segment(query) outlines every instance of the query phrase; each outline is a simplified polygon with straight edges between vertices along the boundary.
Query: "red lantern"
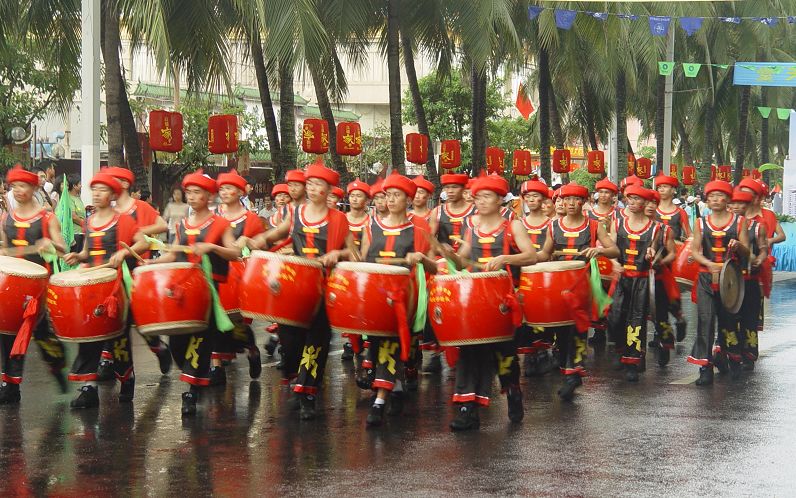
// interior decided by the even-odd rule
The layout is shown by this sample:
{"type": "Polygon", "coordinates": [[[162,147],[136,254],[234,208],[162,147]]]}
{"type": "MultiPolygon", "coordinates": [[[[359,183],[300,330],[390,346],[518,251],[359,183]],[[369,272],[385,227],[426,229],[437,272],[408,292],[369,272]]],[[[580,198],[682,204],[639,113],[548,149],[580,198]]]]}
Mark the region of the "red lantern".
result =
{"type": "Polygon", "coordinates": [[[640,157],[636,162],[636,173],[639,178],[643,179],[647,179],[651,177],[652,169],[652,164],[651,159],[644,157],[640,157]]]}
{"type": "Polygon", "coordinates": [[[208,121],[208,147],[210,152],[214,154],[222,154],[234,152],[238,151],[238,142],[237,119],[236,115],[211,115],[208,121]]]}
{"type": "Polygon", "coordinates": [[[179,152],[183,147],[183,118],[180,113],[161,110],[152,110],[149,115],[149,125],[150,129],[149,142],[150,148],[153,150],[169,152],[179,152]]]}
{"type": "Polygon", "coordinates": [[[677,177],[678,171],[678,166],[675,164],[670,164],[669,176],[676,177],[677,177]]]}
{"type": "Polygon", "coordinates": [[[628,176],[632,176],[636,174],[636,160],[635,156],[631,153],[627,153],[628,172],[628,176]]]}
{"type": "Polygon", "coordinates": [[[417,164],[425,164],[428,158],[429,140],[428,136],[418,133],[410,133],[406,135],[405,147],[406,151],[406,159],[410,162],[417,164]]]}
{"type": "Polygon", "coordinates": [[[329,126],[327,121],[320,119],[311,118],[304,120],[302,131],[302,148],[306,153],[321,154],[327,153],[329,149],[329,126]]]}
{"type": "Polygon", "coordinates": [[[729,182],[731,182],[732,176],[732,170],[731,166],[727,165],[723,165],[718,167],[717,179],[729,182]]]}
{"type": "Polygon", "coordinates": [[[348,156],[354,156],[359,155],[362,151],[362,142],[361,127],[359,123],[355,122],[341,122],[337,124],[336,145],[336,150],[339,155],[348,156]]]}
{"type": "Polygon", "coordinates": [[[593,150],[588,152],[587,156],[588,172],[592,174],[597,174],[601,175],[604,174],[605,170],[604,152],[599,150],[593,150]]]}
{"type": "Polygon", "coordinates": [[[461,163],[461,144],[459,140],[445,140],[441,142],[440,161],[441,167],[445,169],[453,169],[459,167],[461,163]]]}
{"type": "Polygon", "coordinates": [[[569,170],[569,165],[571,161],[571,151],[564,149],[557,149],[553,151],[553,162],[552,166],[555,173],[567,173],[569,170]]]}
{"type": "Polygon", "coordinates": [[[531,153],[529,150],[519,149],[513,152],[512,165],[512,171],[515,176],[526,176],[530,174],[532,169],[531,163],[532,159],[531,153]]]}
{"type": "Polygon", "coordinates": [[[486,157],[487,169],[490,174],[503,174],[504,168],[505,152],[501,149],[497,147],[487,147],[486,152],[486,157]]]}
{"type": "Polygon", "coordinates": [[[745,178],[750,176],[751,174],[751,170],[746,168],[743,168],[742,171],[742,178],[745,178]]]}
{"type": "Polygon", "coordinates": [[[757,169],[752,169],[751,171],[751,175],[752,179],[757,180],[763,179],[762,178],[762,173],[757,169]]]}
{"type": "Polygon", "coordinates": [[[696,178],[696,169],[692,166],[684,166],[682,170],[682,179],[684,185],[694,185],[696,178]]]}

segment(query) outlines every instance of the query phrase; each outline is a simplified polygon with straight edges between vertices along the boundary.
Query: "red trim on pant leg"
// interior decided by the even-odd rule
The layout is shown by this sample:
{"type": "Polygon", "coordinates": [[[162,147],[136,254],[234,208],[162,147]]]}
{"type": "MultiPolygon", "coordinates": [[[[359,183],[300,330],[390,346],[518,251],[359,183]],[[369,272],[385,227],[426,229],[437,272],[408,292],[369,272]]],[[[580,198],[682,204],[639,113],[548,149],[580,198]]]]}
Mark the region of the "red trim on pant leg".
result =
{"type": "Polygon", "coordinates": [[[95,373],[82,374],[78,374],[70,373],[68,376],[68,381],[75,382],[82,382],[95,381],[98,379],[98,375],[95,373]]]}
{"type": "Polygon", "coordinates": [[[196,377],[183,373],[180,376],[180,380],[189,384],[197,386],[209,386],[210,382],[210,378],[202,378],[196,377]]]}
{"type": "Polygon", "coordinates": [[[701,359],[693,358],[695,357],[688,355],[687,360],[689,363],[697,365],[701,367],[712,367],[712,363],[707,359],[701,359]]]}
{"type": "Polygon", "coordinates": [[[721,346],[717,345],[716,344],[713,348],[712,353],[714,356],[722,353],[722,351],[721,346]]]}
{"type": "Polygon", "coordinates": [[[756,361],[758,358],[759,357],[755,354],[750,352],[744,352],[743,355],[746,359],[748,359],[752,361],[756,361]]]}
{"type": "Polygon", "coordinates": [[[465,403],[475,401],[476,397],[475,393],[470,393],[462,394],[454,393],[452,397],[452,403],[465,403]]]}
{"type": "Polygon", "coordinates": [[[659,346],[665,349],[670,350],[674,350],[674,344],[666,343],[660,343],[659,346]]]}
{"type": "Polygon", "coordinates": [[[480,396],[476,395],[475,398],[476,403],[481,406],[488,407],[490,403],[490,398],[485,396],[480,396]]]}
{"type": "Polygon", "coordinates": [[[537,352],[537,348],[533,346],[529,346],[525,347],[518,347],[517,350],[517,354],[533,354],[537,352]]]}
{"type": "Polygon", "coordinates": [[[106,360],[113,362],[113,356],[109,351],[105,351],[103,350],[101,354],[101,359],[106,360]]]}
{"type": "Polygon", "coordinates": [[[641,362],[641,358],[637,357],[632,357],[624,356],[620,359],[622,364],[631,365],[639,365],[641,362]]]}
{"type": "Polygon", "coordinates": [[[274,323],[270,325],[264,330],[272,334],[276,334],[278,330],[278,324],[274,323]]]}
{"type": "Polygon", "coordinates": [[[132,366],[127,369],[127,371],[123,374],[125,375],[120,375],[117,373],[115,374],[117,379],[121,382],[125,382],[130,379],[130,378],[133,374],[134,370],[132,366]]]}
{"type": "Polygon", "coordinates": [[[560,371],[562,375],[572,375],[576,374],[580,375],[580,374],[579,370],[583,370],[582,367],[578,368],[568,368],[560,367],[560,371]]]}
{"type": "Polygon", "coordinates": [[[737,363],[742,361],[742,357],[740,354],[732,353],[728,353],[727,355],[730,361],[736,362],[737,363]]]}
{"type": "Polygon", "coordinates": [[[373,362],[370,360],[363,360],[360,367],[368,369],[373,368],[373,362]]]}
{"type": "Polygon", "coordinates": [[[293,388],[294,392],[299,393],[310,395],[316,395],[318,391],[318,388],[314,386],[306,386],[298,384],[293,388]]]}
{"type": "Polygon", "coordinates": [[[22,381],[22,377],[13,377],[3,372],[2,377],[2,381],[7,383],[10,384],[15,384],[19,385],[22,381]]]}
{"type": "Polygon", "coordinates": [[[440,349],[439,345],[435,342],[424,342],[420,344],[420,349],[426,351],[439,351],[440,349]]]}
{"type": "Polygon", "coordinates": [[[371,345],[371,342],[369,340],[365,340],[363,343],[363,348],[365,349],[369,349],[371,345]]]}
{"type": "Polygon", "coordinates": [[[211,360],[234,360],[236,355],[234,354],[236,353],[226,353],[212,352],[211,355],[211,360]]]}
{"type": "Polygon", "coordinates": [[[375,379],[372,383],[372,389],[385,389],[389,391],[393,391],[395,383],[386,380],[380,379],[375,379]]]}

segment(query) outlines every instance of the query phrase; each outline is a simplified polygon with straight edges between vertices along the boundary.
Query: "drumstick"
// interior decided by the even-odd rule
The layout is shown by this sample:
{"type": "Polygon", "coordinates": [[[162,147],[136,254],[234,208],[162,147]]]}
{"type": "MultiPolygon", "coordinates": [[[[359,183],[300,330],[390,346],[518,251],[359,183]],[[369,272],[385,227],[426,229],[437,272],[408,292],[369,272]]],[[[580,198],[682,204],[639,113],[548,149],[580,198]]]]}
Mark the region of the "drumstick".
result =
{"type": "Polygon", "coordinates": [[[124,249],[128,250],[133,257],[137,260],[142,263],[145,263],[145,260],[135,251],[127,244],[123,242],[120,242],[120,244],[124,249]]]}
{"type": "Polygon", "coordinates": [[[403,265],[408,263],[406,258],[376,258],[374,262],[381,264],[403,265]]]}
{"type": "Polygon", "coordinates": [[[574,257],[583,256],[582,251],[581,251],[574,253],[567,252],[559,250],[552,252],[552,257],[574,257]]]}
{"type": "Polygon", "coordinates": [[[351,254],[351,260],[355,262],[361,262],[362,260],[361,256],[354,242],[350,238],[346,237],[346,245],[351,254]]]}
{"type": "Polygon", "coordinates": [[[96,270],[108,268],[112,268],[113,267],[111,263],[107,263],[96,266],[85,268],[80,268],[76,270],[77,272],[81,273],[85,273],[96,270]]]}
{"type": "Polygon", "coordinates": [[[435,238],[429,234],[426,234],[428,240],[433,249],[443,255],[447,259],[455,262],[458,259],[464,267],[472,267],[476,269],[482,270],[484,269],[484,265],[454,253],[448,249],[435,238]]]}

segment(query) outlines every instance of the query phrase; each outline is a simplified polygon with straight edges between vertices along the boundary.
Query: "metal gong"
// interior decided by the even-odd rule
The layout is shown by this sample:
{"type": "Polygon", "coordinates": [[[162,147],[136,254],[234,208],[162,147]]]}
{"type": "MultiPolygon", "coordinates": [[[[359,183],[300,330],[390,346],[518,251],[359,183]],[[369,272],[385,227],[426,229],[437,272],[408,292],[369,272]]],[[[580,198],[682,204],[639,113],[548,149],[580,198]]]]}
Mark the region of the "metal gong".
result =
{"type": "Polygon", "coordinates": [[[732,259],[725,262],[720,273],[719,285],[721,301],[726,310],[734,314],[738,313],[742,304],[744,297],[745,286],[740,264],[735,260],[732,259]]]}

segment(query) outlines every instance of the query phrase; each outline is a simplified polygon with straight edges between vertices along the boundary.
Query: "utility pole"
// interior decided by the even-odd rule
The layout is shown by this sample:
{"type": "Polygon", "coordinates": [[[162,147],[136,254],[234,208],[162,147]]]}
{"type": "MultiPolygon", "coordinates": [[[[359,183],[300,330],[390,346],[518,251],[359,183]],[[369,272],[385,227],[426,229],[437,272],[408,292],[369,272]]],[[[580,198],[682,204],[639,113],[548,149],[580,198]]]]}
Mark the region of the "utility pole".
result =
{"type": "MultiPolygon", "coordinates": [[[[663,140],[664,144],[663,151],[663,164],[659,166],[658,172],[664,171],[669,176],[671,173],[670,169],[672,152],[671,148],[672,140],[672,117],[673,95],[673,70],[665,78],[664,126],[664,135],[663,140]]],[[[668,32],[666,57],[666,61],[674,61],[675,36],[675,29],[671,26],[668,32]]]]}
{"type": "MultiPolygon", "coordinates": [[[[100,21],[101,12],[99,0],[82,0],[81,19],[82,34],[81,47],[81,104],[80,108],[81,148],[81,181],[84,186],[88,186],[91,179],[99,170],[100,160],[100,21]]],[[[82,200],[87,204],[91,204],[91,192],[90,188],[83,188],[82,193],[82,200]]]]}

